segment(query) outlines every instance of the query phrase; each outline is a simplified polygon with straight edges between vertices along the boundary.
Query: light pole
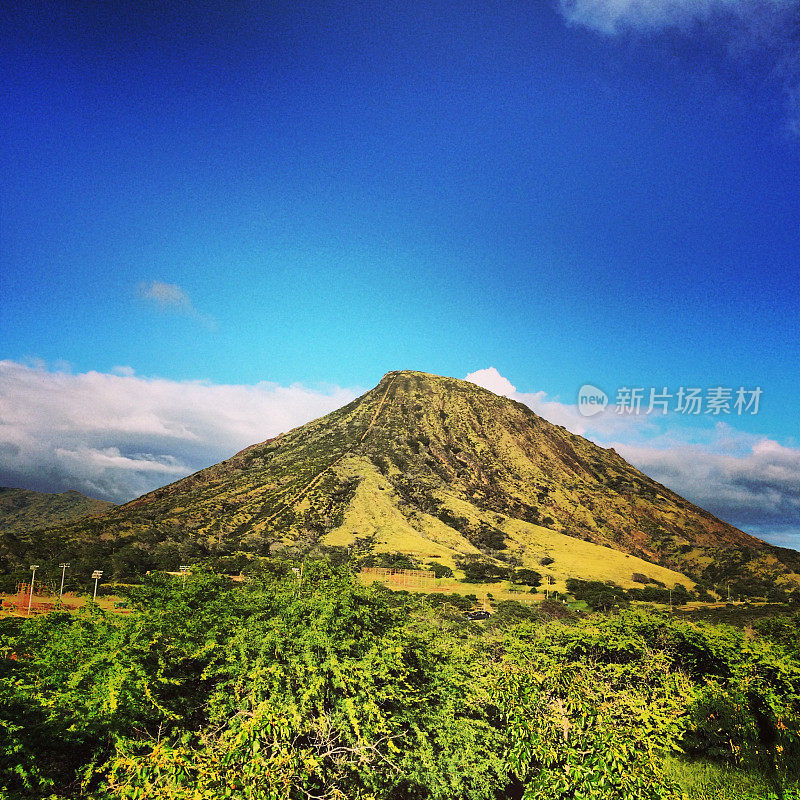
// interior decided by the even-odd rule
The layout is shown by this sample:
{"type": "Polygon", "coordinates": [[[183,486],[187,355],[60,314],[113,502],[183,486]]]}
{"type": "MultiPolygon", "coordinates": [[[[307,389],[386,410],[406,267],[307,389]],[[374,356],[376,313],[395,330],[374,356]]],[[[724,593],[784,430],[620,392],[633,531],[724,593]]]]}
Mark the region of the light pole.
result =
{"type": "Polygon", "coordinates": [[[67,568],[71,565],[67,562],[59,564],[59,566],[62,570],[62,575],[61,582],[60,586],[59,599],[62,597],[64,585],[66,568],[67,568]]]}
{"type": "Polygon", "coordinates": [[[96,570],[92,573],[92,577],[95,582],[94,590],[93,601],[96,601],[96,598],[98,582],[101,577],[103,573],[101,570],[96,570]]]}
{"type": "Polygon", "coordinates": [[[32,575],[30,588],[28,608],[27,611],[27,615],[30,615],[35,579],[35,573],[39,566],[40,565],[31,565],[30,570],[32,571],[32,575]]]}
{"type": "Polygon", "coordinates": [[[190,569],[189,565],[181,565],[180,567],[180,571],[183,577],[183,586],[185,589],[185,586],[186,576],[190,569]]]}

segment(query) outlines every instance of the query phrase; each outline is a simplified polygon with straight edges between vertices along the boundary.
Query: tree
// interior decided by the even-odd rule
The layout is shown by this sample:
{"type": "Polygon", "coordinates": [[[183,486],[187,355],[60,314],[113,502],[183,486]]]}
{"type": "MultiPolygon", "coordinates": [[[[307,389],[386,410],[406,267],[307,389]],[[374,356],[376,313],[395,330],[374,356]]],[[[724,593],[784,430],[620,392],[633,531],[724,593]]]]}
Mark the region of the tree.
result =
{"type": "Polygon", "coordinates": [[[448,578],[453,577],[453,570],[448,566],[434,562],[431,562],[426,565],[433,571],[436,578],[448,578]]]}
{"type": "Polygon", "coordinates": [[[498,565],[490,561],[474,558],[462,560],[459,565],[464,572],[465,576],[464,581],[472,583],[494,582],[509,579],[511,571],[510,568],[498,565]]]}
{"type": "Polygon", "coordinates": [[[526,568],[514,569],[511,575],[511,579],[516,583],[527,585],[533,587],[537,587],[541,584],[542,580],[541,574],[531,569],[526,568]]]}
{"type": "Polygon", "coordinates": [[[625,590],[611,582],[589,581],[571,578],[566,581],[567,591],[578,600],[583,600],[594,610],[607,610],[616,606],[623,606],[627,604],[625,590]]]}

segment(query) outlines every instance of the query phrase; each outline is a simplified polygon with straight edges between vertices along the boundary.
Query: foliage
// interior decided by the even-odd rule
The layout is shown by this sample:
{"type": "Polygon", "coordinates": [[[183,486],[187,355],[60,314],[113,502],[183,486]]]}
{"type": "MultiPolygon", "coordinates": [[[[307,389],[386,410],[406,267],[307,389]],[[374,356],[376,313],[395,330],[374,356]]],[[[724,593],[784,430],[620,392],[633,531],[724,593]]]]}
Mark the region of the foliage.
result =
{"type": "Polygon", "coordinates": [[[540,619],[542,615],[538,604],[534,606],[524,604],[514,600],[502,600],[493,604],[493,613],[491,619],[490,627],[506,627],[513,626],[522,621],[535,621],[540,619]]]}
{"type": "Polygon", "coordinates": [[[433,571],[436,578],[450,578],[454,575],[453,571],[449,566],[435,562],[429,562],[426,566],[433,571]]]}
{"type": "Polygon", "coordinates": [[[460,594],[454,593],[431,593],[426,596],[426,600],[432,607],[439,608],[448,607],[460,611],[467,611],[473,607],[473,601],[460,594]]]}
{"type": "Polygon", "coordinates": [[[470,601],[457,595],[415,595],[360,585],[346,564],[306,560],[301,582],[288,561],[272,559],[251,563],[244,584],[200,569],[185,579],[154,573],[140,585],[123,588],[132,614],[114,617],[92,604],[74,614],[61,613],[0,623],[0,795],[15,800],[52,797],[115,800],[377,798],[597,800],[710,796],[688,764],[753,776],[751,797],[792,796],[792,775],[800,773],[800,663],[791,634],[794,617],[763,626],[764,634],[634,610],[577,617],[561,603],[525,605],[512,601],[497,602],[487,623],[465,624],[462,611],[470,601]]]}
{"type": "Polygon", "coordinates": [[[772,616],[761,619],[755,622],[754,627],[761,635],[785,647],[796,656],[800,656],[800,613],[795,613],[790,616],[772,616]]]}
{"type": "Polygon", "coordinates": [[[617,665],[605,665],[600,673],[583,665],[547,664],[548,669],[526,659],[509,665],[501,690],[508,699],[508,713],[512,744],[508,760],[524,787],[524,798],[572,798],[576,800],[610,798],[664,798],[671,796],[672,789],[660,770],[661,748],[676,743],[679,727],[676,722],[685,688],[678,682],[665,688],[651,671],[635,677],[617,665]],[[622,687],[608,692],[615,684],[622,687]],[[653,704],[654,695],[661,703],[653,704]]]}
{"type": "Polygon", "coordinates": [[[372,567],[400,569],[416,569],[418,568],[413,559],[403,553],[386,552],[374,554],[367,556],[360,561],[361,565],[367,567],[372,567]]]}

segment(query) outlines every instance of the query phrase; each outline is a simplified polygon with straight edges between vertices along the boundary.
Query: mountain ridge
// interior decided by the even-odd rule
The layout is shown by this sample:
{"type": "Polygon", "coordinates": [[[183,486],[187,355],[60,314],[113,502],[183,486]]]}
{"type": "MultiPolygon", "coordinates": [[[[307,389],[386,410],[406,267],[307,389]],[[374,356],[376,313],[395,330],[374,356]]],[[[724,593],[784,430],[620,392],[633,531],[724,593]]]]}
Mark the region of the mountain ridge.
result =
{"type": "Polygon", "coordinates": [[[62,522],[68,522],[88,515],[101,513],[114,507],[114,503],[89,497],[76,490],[68,490],[63,492],[49,493],[10,487],[0,487],[0,525],[7,532],[22,532],[28,529],[37,528],[62,522]]]}

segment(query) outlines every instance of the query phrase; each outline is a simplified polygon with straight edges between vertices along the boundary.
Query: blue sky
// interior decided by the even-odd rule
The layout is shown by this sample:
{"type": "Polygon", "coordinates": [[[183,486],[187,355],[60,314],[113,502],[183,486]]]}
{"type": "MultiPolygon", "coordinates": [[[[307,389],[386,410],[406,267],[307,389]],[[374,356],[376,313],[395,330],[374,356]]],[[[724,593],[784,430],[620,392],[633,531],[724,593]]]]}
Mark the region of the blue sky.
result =
{"type": "MultiPolygon", "coordinates": [[[[800,429],[797,424],[800,383],[800,71],[796,71],[798,4],[784,0],[685,0],[378,4],[304,3],[110,4],[13,4],[2,25],[0,225],[0,357],[11,363],[6,381],[38,372],[43,392],[88,373],[158,384],[252,387],[303,385],[314,398],[372,387],[386,371],[405,367],[459,377],[492,366],[522,394],[545,392],[550,403],[573,404],[580,385],[591,382],[613,395],[619,386],[761,386],[763,395],[758,415],[730,416],[722,445],[717,419],[676,419],[628,429],[580,428],[587,436],[639,448],[639,466],[657,468],[640,452],[701,445],[700,460],[725,453],[746,461],[763,440],[784,449],[776,460],[744,465],[778,475],[767,489],[780,497],[749,525],[785,543],[800,533],[800,429]]],[[[196,468],[218,452],[170,453],[166,441],[126,440],[109,429],[98,450],[118,449],[121,458],[175,459],[173,470],[196,468]]],[[[54,488],[80,475],[32,456],[2,478],[54,488]]],[[[160,480],[157,470],[146,482],[97,485],[95,492],[119,499],[160,480]]],[[[708,503],[709,478],[676,484],[708,503]]],[[[245,426],[232,440],[219,437],[219,453],[254,431],[245,426]]],[[[6,433],[10,454],[25,439],[16,427],[6,433]]],[[[740,519],[721,500],[716,513],[740,519]]],[[[325,410],[313,400],[298,415],[325,410]]],[[[21,397],[15,383],[4,397],[21,397]]]]}

